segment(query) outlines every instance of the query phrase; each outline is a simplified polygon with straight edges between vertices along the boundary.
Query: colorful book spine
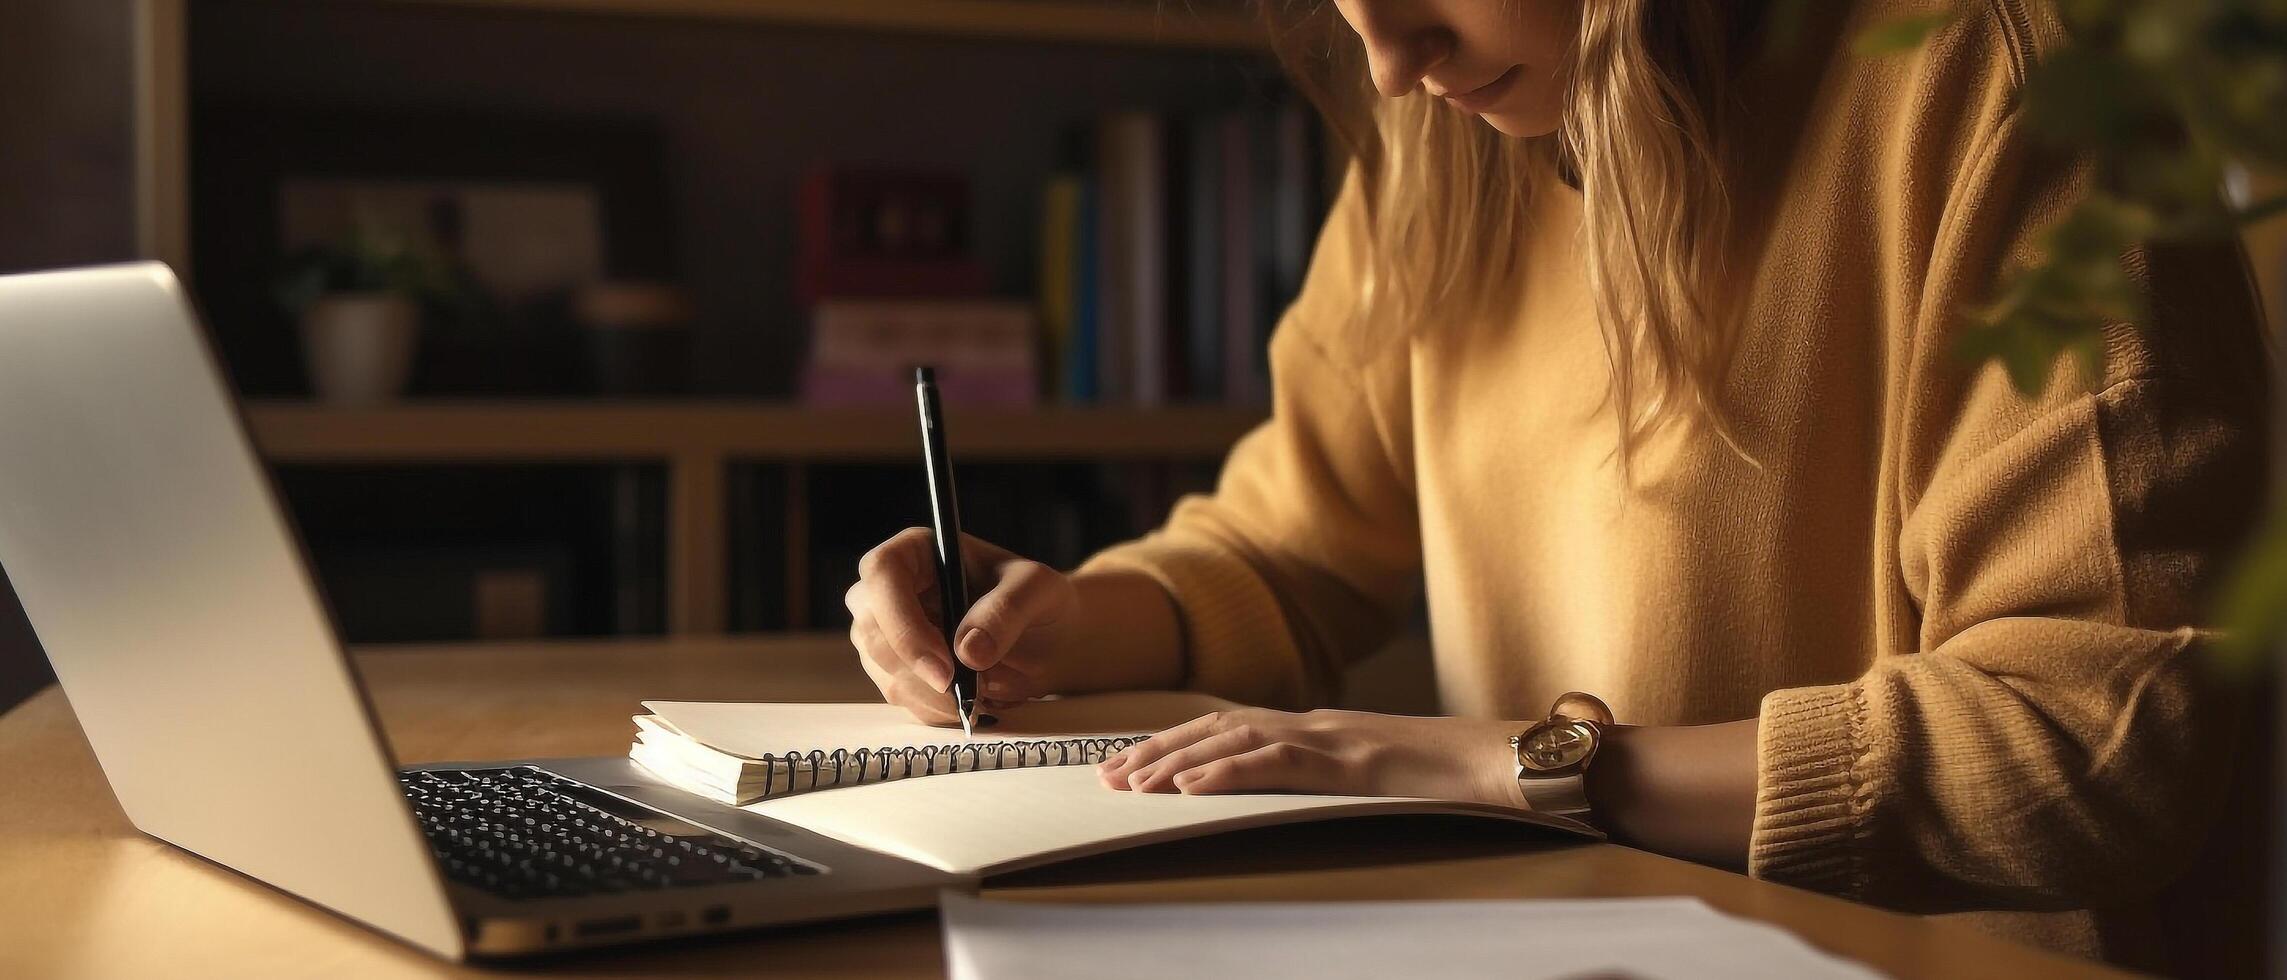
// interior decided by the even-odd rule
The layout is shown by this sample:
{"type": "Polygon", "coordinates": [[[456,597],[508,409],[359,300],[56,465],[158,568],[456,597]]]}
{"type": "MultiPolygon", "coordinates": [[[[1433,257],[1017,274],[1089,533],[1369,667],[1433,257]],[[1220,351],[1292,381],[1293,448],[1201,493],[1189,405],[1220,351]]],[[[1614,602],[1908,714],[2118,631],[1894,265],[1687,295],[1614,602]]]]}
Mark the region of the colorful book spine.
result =
{"type": "Polygon", "coordinates": [[[1065,353],[1063,369],[1064,393],[1067,401],[1081,404],[1094,403],[1102,398],[1098,383],[1099,344],[1102,331],[1101,248],[1101,210],[1098,183],[1092,179],[1083,179],[1080,184],[1077,223],[1072,245],[1074,256],[1071,266],[1073,305],[1070,345],[1065,353]]]}
{"type": "Polygon", "coordinates": [[[1038,271],[1043,389],[1056,397],[1068,397],[1069,386],[1065,376],[1072,346],[1078,283],[1074,268],[1080,252],[1077,237],[1081,228],[1082,178],[1073,174],[1059,174],[1051,178],[1043,189],[1041,232],[1038,271]]]}
{"type": "Polygon", "coordinates": [[[1267,346],[1272,326],[1299,290],[1326,197],[1320,140],[1304,103],[1290,101],[1171,119],[1135,111],[1098,118],[1066,163],[1075,173],[1050,180],[1043,191],[1039,303],[1050,392],[1068,402],[1153,406],[1177,399],[1259,405],[1268,401],[1267,346]]]}
{"type": "Polygon", "coordinates": [[[1164,329],[1163,291],[1164,167],[1160,118],[1147,113],[1123,112],[1106,117],[1100,125],[1098,149],[1100,226],[1098,383],[1105,401],[1150,406],[1164,400],[1160,334],[1164,329]]]}

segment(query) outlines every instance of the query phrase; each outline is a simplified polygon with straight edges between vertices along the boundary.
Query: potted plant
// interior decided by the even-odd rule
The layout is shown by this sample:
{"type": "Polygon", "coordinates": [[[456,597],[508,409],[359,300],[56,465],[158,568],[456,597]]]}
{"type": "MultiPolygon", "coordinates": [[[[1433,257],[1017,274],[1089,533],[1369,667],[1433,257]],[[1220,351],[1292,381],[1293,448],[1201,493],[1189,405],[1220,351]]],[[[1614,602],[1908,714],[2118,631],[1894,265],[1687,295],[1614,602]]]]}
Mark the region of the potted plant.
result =
{"type": "Polygon", "coordinates": [[[297,320],[310,382],[318,399],[332,404],[365,406],[388,402],[402,394],[410,377],[424,306],[448,300],[459,288],[443,260],[408,239],[361,222],[339,241],[299,249],[286,260],[276,284],[278,302],[297,320]]]}

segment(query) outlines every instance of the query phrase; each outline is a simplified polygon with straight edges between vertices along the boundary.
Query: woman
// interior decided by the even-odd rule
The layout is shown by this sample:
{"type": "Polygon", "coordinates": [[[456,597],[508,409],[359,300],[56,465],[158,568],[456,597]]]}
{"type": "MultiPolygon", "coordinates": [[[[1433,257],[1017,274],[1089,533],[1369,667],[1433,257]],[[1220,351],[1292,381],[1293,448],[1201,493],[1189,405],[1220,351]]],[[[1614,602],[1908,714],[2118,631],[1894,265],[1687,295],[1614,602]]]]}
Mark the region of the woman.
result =
{"type": "Polygon", "coordinates": [[[1753,5],[1700,0],[1342,0],[1283,33],[1304,55],[1287,60],[1354,146],[1357,164],[1323,231],[1306,285],[1272,339],[1273,418],[1234,448],[1214,494],[1184,500],[1159,532],[1102,553],[1068,576],[976,541],[966,546],[987,591],[945,651],[921,601],[931,581],[925,532],[900,533],[867,556],[848,598],[854,643],[887,699],[943,722],[951,655],[980,670],[985,698],[1184,685],[1256,706],[1325,705],[1345,664],[1377,648],[1425,596],[1446,718],[1244,709],[1184,723],[1107,762],[1106,783],[1140,792],[1300,791],[1456,797],[1529,805],[1510,742],[1567,690],[1598,695],[1618,717],[1584,774],[1590,818],[1627,843],[1915,911],[2043,910],[1987,923],[2055,946],[2152,961],[2150,895],[2189,859],[2214,812],[2238,709],[2198,672],[2199,600],[2260,499],[2264,359],[2243,266],[2232,250],[2139,252],[2124,261],[2151,291],[2151,323],[2108,330],[2101,378],[2066,362],[2038,397],[1957,354],[1972,309],[2090,179],[2082,164],[2040,150],[2015,113],[2015,86],[2060,30],[2038,0],[1972,2],[1919,53],[1881,60],[1850,55],[1848,37],[1892,17],[1957,7],[1946,0],[1806,4],[1792,44],[1775,46],[1753,5]]]}

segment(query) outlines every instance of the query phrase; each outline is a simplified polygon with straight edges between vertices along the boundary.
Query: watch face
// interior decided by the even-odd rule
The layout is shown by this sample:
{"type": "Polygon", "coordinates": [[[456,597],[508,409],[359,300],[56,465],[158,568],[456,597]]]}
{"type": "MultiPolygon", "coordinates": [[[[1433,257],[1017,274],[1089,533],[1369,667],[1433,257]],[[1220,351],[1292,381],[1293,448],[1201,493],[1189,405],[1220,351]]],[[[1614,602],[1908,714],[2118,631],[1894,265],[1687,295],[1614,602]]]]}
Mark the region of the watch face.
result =
{"type": "Polygon", "coordinates": [[[1519,742],[1518,750],[1519,762],[1528,768],[1544,771],[1561,769],[1582,763],[1594,749],[1594,733],[1585,725],[1576,723],[1545,724],[1527,733],[1519,742]]]}

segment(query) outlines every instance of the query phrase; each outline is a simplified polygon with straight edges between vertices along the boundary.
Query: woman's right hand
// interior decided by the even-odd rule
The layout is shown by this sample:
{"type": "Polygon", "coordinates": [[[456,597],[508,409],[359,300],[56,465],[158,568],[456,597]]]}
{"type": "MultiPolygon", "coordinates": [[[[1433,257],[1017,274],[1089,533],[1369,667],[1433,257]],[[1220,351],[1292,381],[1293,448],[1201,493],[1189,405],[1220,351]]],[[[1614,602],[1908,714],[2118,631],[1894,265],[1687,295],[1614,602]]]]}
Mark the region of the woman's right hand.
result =
{"type": "Polygon", "coordinates": [[[859,579],[844,596],[852,618],[850,636],[865,669],[888,702],[903,707],[920,720],[938,725],[958,721],[948,694],[954,656],[978,672],[980,706],[990,711],[1060,690],[1053,654],[1058,633],[1078,620],[1079,597],[1070,577],[965,533],[961,549],[973,603],[955,631],[955,649],[948,651],[943,637],[933,542],[929,528],[915,527],[901,531],[867,553],[859,562],[859,579]]]}

